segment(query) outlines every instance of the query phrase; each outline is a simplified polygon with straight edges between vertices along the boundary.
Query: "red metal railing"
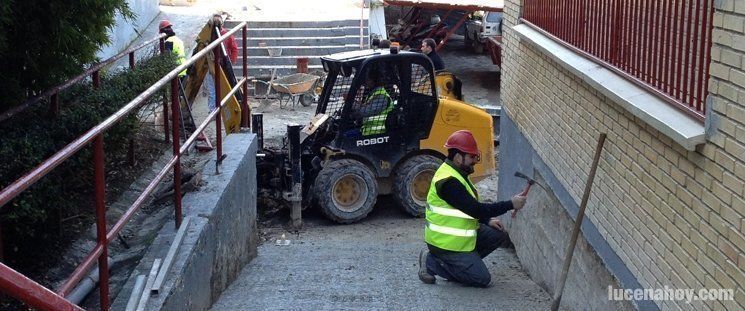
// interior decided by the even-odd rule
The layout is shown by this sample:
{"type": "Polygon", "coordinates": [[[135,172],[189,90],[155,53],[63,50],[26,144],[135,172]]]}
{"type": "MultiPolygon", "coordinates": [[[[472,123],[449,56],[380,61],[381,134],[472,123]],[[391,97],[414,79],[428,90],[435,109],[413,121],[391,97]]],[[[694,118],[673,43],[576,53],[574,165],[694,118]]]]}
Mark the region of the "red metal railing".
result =
{"type": "Polygon", "coordinates": [[[713,0],[525,0],[522,21],[570,48],[622,75],[700,120],[704,119],[710,58],[713,10],[713,0]]]}
{"type": "MultiPolygon", "coordinates": [[[[180,226],[182,218],[180,158],[213,120],[215,120],[217,161],[218,165],[224,157],[222,153],[222,129],[221,112],[230,97],[242,88],[243,92],[241,105],[243,117],[248,116],[247,87],[247,54],[246,43],[247,31],[246,22],[242,22],[177,67],[100,124],[91,129],[0,192],[0,209],[21,193],[88,144],[93,143],[93,155],[97,240],[97,244],[72,274],[55,293],[1,263],[0,264],[0,290],[5,293],[18,299],[35,308],[43,310],[83,310],[64,298],[94,265],[98,261],[100,281],[99,285],[101,310],[109,310],[108,246],[134,215],[172,168],[174,176],[174,199],[176,228],[180,226]],[[243,66],[244,78],[223,98],[220,87],[220,79],[214,79],[215,85],[217,107],[182,145],[179,136],[179,117],[172,118],[171,132],[173,147],[173,157],[151,182],[115,224],[107,230],[106,225],[104,149],[104,135],[107,130],[141,105],[151,96],[170,83],[171,91],[171,112],[174,117],[180,113],[178,85],[178,74],[206,55],[239,29],[243,30],[243,66]]],[[[94,66],[83,78],[92,72],[96,88],[101,85],[95,78],[102,67],[94,66]]],[[[220,68],[220,53],[215,53],[215,68],[220,68]]],[[[242,125],[248,126],[247,118],[243,118],[242,125]]],[[[133,56],[130,56],[130,64],[133,65],[133,56]]],[[[164,120],[169,119],[166,113],[164,120]]],[[[73,83],[68,81],[64,85],[73,83]]]]}

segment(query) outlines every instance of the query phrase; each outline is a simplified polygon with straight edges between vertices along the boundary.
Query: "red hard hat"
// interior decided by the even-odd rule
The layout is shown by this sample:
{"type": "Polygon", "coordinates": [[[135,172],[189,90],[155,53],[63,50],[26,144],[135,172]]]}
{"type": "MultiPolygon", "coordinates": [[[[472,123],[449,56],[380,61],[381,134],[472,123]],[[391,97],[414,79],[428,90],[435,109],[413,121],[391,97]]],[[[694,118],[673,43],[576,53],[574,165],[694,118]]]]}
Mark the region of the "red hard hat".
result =
{"type": "Polygon", "coordinates": [[[173,25],[167,20],[162,20],[159,25],[159,30],[161,30],[167,27],[169,27],[173,25]]]}
{"type": "Polygon", "coordinates": [[[459,130],[450,135],[447,140],[444,146],[448,149],[456,149],[462,152],[474,155],[478,155],[481,153],[478,149],[476,141],[473,135],[470,131],[466,130],[459,130]]]}

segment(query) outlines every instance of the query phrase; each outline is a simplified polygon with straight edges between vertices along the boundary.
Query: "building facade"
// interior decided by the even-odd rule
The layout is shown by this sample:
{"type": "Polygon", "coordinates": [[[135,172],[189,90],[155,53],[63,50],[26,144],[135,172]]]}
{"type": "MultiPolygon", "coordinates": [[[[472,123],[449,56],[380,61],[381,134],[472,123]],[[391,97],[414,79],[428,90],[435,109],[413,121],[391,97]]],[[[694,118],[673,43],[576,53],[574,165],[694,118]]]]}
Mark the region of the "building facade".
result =
{"type": "MultiPolygon", "coordinates": [[[[694,8],[704,10],[700,20],[672,10],[670,21],[682,20],[712,27],[710,39],[700,44],[710,51],[691,53],[704,56],[708,52],[707,63],[690,71],[708,70],[706,94],[700,92],[704,103],[696,114],[687,112],[625,76],[617,70],[599,64],[598,60],[559,42],[556,37],[525,20],[526,6],[541,0],[506,0],[502,75],[502,101],[499,199],[507,199],[525,186],[525,181],[512,176],[516,170],[535,177],[544,187],[532,187],[526,208],[514,218],[506,217],[519,257],[531,277],[553,294],[573,224],[581,200],[599,133],[606,133],[607,137],[587,207],[585,218],[561,305],[576,309],[641,309],[695,309],[732,310],[745,308],[745,130],[745,0],[717,0],[694,8]],[[609,299],[609,288],[666,289],[731,289],[734,295],[732,300],[698,300],[614,301],[609,299]]],[[[615,46],[615,50],[633,49],[637,41],[629,40],[615,46]]],[[[677,43],[684,52],[686,41],[682,40],[677,43]]],[[[658,1],[660,10],[670,1],[658,1]]],[[[688,30],[694,37],[706,35],[688,30]]],[[[669,71],[661,70],[659,75],[669,75],[669,71]]],[[[600,44],[618,44],[607,40],[600,44]]],[[[595,1],[614,4],[618,1],[595,1]]],[[[601,35],[592,40],[605,40],[601,35]]]]}

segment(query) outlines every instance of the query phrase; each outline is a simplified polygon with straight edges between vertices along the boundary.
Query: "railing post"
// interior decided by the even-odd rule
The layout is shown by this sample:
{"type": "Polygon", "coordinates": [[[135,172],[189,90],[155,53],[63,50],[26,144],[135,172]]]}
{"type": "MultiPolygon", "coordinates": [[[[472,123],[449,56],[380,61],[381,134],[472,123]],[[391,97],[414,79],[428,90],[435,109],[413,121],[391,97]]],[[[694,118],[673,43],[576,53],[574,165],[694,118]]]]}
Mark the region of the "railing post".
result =
{"type": "MultiPolygon", "coordinates": [[[[130,137],[128,144],[128,162],[130,166],[134,166],[135,163],[134,138],[130,137]]],[[[135,67],[135,58],[134,51],[133,51],[129,53],[129,63],[130,69],[134,69],[135,67]]]]}
{"type": "Polygon", "coordinates": [[[100,281],[99,285],[100,293],[100,300],[101,310],[108,310],[109,306],[109,281],[108,258],[108,250],[106,220],[105,191],[104,144],[103,138],[103,134],[99,134],[93,142],[94,146],[93,154],[94,168],[95,203],[96,213],[96,220],[97,242],[102,248],[102,252],[98,259],[98,265],[100,281]]]}
{"type": "Polygon", "coordinates": [[[168,101],[164,91],[163,102],[163,120],[164,138],[167,143],[170,139],[169,126],[169,112],[168,114],[169,106],[168,101]]]}
{"type": "Polygon", "coordinates": [[[294,228],[300,228],[302,224],[301,210],[302,196],[302,174],[301,167],[300,134],[301,126],[296,124],[287,124],[287,138],[289,146],[289,157],[290,161],[292,186],[289,198],[292,203],[291,212],[291,226],[294,228]]]}
{"type": "MultiPolygon", "coordinates": [[[[250,119],[249,120],[250,112],[250,108],[248,105],[248,80],[242,85],[242,94],[243,92],[242,101],[242,118],[241,116],[242,123],[241,127],[247,128],[251,126],[250,119]]],[[[247,51],[247,23],[242,27],[243,45],[243,54],[242,61],[243,77],[247,79],[248,75],[248,71],[247,58],[248,58],[247,51]]]]}
{"type": "Polygon", "coordinates": [[[133,51],[128,54],[129,59],[129,63],[130,69],[134,69],[135,67],[135,58],[134,51],[133,51]]]}
{"type": "Polygon", "coordinates": [[[221,56],[219,44],[218,47],[212,50],[214,57],[214,69],[215,99],[215,107],[217,108],[218,112],[215,119],[216,135],[216,173],[220,174],[219,173],[219,165],[223,159],[222,146],[222,108],[220,104],[222,100],[221,87],[221,73],[220,58],[221,56]]]}
{"type": "Polygon", "coordinates": [[[258,143],[258,150],[262,150],[263,148],[263,114],[261,113],[253,113],[252,116],[251,124],[252,132],[256,135],[258,143]]]}
{"type": "Polygon", "coordinates": [[[57,117],[59,114],[59,102],[58,93],[55,93],[51,95],[50,99],[49,114],[54,117],[57,117]]]}
{"type": "Polygon", "coordinates": [[[179,99],[179,80],[178,76],[171,79],[171,115],[173,116],[172,131],[172,145],[173,155],[176,159],[173,169],[174,199],[175,219],[176,229],[180,227],[182,218],[181,193],[181,176],[180,153],[180,135],[179,130],[180,126],[179,121],[180,106],[179,99]]]}
{"type": "Polygon", "coordinates": [[[95,89],[99,89],[100,87],[100,76],[99,71],[94,71],[92,75],[93,87],[95,89]]]}

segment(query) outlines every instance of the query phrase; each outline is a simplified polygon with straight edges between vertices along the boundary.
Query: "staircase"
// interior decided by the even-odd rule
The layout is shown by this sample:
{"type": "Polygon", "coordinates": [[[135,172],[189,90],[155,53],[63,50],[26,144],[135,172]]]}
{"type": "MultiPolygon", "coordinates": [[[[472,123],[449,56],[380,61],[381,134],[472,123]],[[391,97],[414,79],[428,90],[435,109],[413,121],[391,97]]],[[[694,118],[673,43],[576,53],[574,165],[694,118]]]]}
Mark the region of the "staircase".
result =
{"type": "MultiPolygon", "coordinates": [[[[360,20],[342,20],[338,21],[295,21],[291,22],[271,21],[256,21],[248,23],[247,43],[248,59],[248,76],[267,80],[273,68],[277,68],[277,77],[296,73],[296,59],[302,57],[309,57],[309,71],[323,70],[319,57],[335,53],[360,49],[360,20]],[[267,50],[268,47],[282,48],[281,56],[275,57],[270,57],[267,50]],[[266,47],[260,47],[260,43],[264,43],[266,47]]],[[[242,66],[242,32],[238,31],[235,36],[239,49],[239,62],[233,66],[236,77],[243,77],[242,66]]],[[[368,49],[368,33],[367,20],[363,22],[363,42],[368,49]]],[[[225,27],[229,29],[236,26],[239,22],[235,21],[228,21],[225,27]]]]}

